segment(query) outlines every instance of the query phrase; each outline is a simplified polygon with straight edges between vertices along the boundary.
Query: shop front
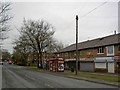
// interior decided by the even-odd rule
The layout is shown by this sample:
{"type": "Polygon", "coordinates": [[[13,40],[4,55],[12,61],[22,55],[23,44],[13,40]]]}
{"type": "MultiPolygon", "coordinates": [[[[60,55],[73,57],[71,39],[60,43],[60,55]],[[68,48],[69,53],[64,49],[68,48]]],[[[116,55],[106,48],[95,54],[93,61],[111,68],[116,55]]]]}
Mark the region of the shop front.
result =
{"type": "Polygon", "coordinates": [[[96,59],[95,61],[94,59],[95,67],[95,72],[108,72],[107,65],[107,60],[103,59],[96,59]]]}
{"type": "Polygon", "coordinates": [[[94,60],[80,60],[80,71],[81,71],[94,72],[95,71],[94,64],[94,60]]]}

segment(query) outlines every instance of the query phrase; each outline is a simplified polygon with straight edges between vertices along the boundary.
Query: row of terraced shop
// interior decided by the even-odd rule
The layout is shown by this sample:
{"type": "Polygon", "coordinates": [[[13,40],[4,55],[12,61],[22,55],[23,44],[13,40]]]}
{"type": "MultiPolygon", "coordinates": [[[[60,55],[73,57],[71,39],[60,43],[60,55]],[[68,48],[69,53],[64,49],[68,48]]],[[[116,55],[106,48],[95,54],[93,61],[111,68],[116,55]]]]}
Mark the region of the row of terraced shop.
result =
{"type": "MultiPolygon", "coordinates": [[[[84,71],[91,72],[104,72],[113,73],[117,73],[120,66],[120,61],[118,62],[119,61],[113,62],[116,60],[112,59],[107,59],[109,60],[105,59],[99,59],[97,60],[79,60],[78,63],[78,70],[82,71],[86,72],[84,71]]],[[[71,70],[69,69],[74,68],[75,70],[76,66],[76,61],[75,60],[71,60],[69,61],[65,61],[65,69],[67,70],[71,70]]]]}
{"type": "MultiPolygon", "coordinates": [[[[99,38],[92,40],[90,40],[83,42],[78,43],[78,58],[79,56],[78,65],[78,70],[83,71],[96,72],[100,72],[117,73],[119,71],[120,65],[120,33],[118,34],[110,35],[105,37],[99,38]]],[[[65,62],[65,69],[69,69],[74,68],[75,70],[76,66],[76,44],[73,44],[57,52],[55,52],[56,57],[63,58],[65,62]]]]}

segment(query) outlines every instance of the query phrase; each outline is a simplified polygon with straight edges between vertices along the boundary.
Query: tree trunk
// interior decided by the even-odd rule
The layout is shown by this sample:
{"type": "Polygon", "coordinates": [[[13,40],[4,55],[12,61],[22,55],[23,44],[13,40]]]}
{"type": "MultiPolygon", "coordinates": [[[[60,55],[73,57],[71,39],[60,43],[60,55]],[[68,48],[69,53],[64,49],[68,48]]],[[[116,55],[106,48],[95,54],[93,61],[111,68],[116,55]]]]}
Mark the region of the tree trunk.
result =
{"type": "Polygon", "coordinates": [[[37,58],[38,56],[37,61],[37,68],[41,68],[39,66],[39,53],[37,53],[37,58]]]}
{"type": "Polygon", "coordinates": [[[40,64],[41,64],[40,68],[43,68],[42,57],[42,52],[40,52],[40,64]]]}

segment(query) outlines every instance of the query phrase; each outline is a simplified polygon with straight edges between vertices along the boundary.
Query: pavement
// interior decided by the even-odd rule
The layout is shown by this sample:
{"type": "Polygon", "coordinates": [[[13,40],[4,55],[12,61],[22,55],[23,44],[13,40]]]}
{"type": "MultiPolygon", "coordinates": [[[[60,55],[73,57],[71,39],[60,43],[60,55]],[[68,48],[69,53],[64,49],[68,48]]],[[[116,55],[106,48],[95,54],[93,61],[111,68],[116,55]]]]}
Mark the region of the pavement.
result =
{"type": "MultiPolygon", "coordinates": [[[[42,72],[51,74],[58,75],[70,78],[81,80],[83,80],[96,83],[109,85],[114,86],[116,86],[120,88],[120,82],[109,82],[104,80],[100,80],[92,78],[88,78],[80,77],[73,75],[67,75],[69,74],[66,75],[67,72],[71,72],[67,70],[66,70],[63,72],[53,72],[46,70],[39,70],[42,72]]],[[[98,73],[94,72],[78,72],[79,74],[82,73],[88,74],[86,73],[90,74],[101,75],[105,75],[114,76],[112,77],[117,76],[118,76],[120,75],[113,73],[115,74],[111,73],[100,73],[96,72],[98,73]]],[[[37,67],[32,67],[35,68],[37,67]]],[[[74,73],[75,73],[75,72],[74,71],[74,73]]]]}

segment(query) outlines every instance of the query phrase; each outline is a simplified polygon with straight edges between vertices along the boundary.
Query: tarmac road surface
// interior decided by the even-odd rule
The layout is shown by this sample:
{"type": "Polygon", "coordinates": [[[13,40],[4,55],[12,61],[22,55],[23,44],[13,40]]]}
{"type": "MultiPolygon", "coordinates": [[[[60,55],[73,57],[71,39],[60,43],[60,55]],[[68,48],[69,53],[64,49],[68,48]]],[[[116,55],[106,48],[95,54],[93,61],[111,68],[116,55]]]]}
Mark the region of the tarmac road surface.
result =
{"type": "Polygon", "coordinates": [[[118,88],[114,86],[110,86],[108,85],[95,83],[82,80],[80,80],[69,78],[63,76],[59,76],[47,73],[40,72],[32,70],[29,70],[28,68],[21,66],[14,65],[10,65],[6,63],[6,64],[3,65],[2,70],[2,88],[118,88]]]}
{"type": "Polygon", "coordinates": [[[0,90],[2,89],[2,65],[0,65],[0,90]]]}

